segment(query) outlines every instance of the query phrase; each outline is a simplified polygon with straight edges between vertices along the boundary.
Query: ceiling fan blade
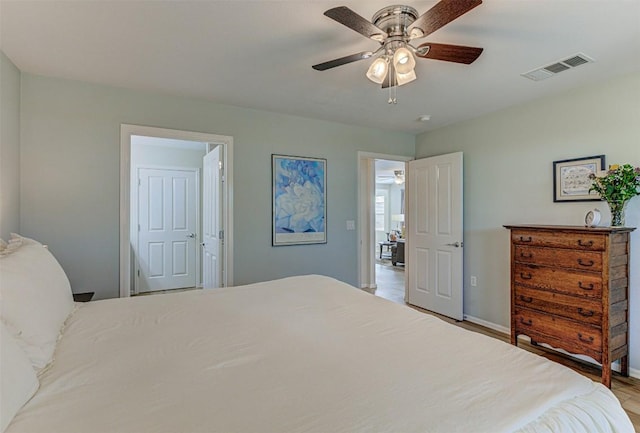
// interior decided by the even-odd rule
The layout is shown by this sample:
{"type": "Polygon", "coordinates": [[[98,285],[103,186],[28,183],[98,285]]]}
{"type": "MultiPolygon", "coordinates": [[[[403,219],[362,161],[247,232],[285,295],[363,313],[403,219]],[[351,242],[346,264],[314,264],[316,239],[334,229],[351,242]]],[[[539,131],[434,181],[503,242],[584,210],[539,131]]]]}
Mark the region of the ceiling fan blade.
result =
{"type": "Polygon", "coordinates": [[[467,64],[473,63],[480,55],[483,51],[483,48],[470,47],[464,46],[436,43],[424,43],[416,48],[416,56],[424,58],[446,61],[467,64]],[[420,54],[423,52],[428,48],[425,54],[420,54]]]}
{"type": "Polygon", "coordinates": [[[350,63],[364,59],[370,58],[374,54],[370,51],[363,52],[347,56],[311,66],[314,70],[322,71],[350,63]]]}
{"type": "Polygon", "coordinates": [[[442,0],[418,18],[408,29],[408,33],[412,39],[424,37],[432,33],[452,21],[481,4],[483,0],[442,0]]]}
{"type": "Polygon", "coordinates": [[[327,10],[324,15],[367,37],[379,41],[383,41],[387,37],[386,33],[364,18],[345,6],[340,6],[327,10]]]}
{"type": "Polygon", "coordinates": [[[389,62],[388,65],[387,75],[386,75],[384,80],[382,84],[383,89],[397,85],[396,79],[396,75],[395,66],[394,68],[393,62],[389,62]]]}

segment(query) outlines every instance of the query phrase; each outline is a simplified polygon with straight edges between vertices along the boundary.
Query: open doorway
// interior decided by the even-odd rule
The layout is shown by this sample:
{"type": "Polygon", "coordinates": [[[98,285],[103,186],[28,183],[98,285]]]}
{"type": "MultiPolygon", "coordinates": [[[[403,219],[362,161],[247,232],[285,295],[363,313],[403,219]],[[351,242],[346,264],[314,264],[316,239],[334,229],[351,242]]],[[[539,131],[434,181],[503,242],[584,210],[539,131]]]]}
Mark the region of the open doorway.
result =
{"type": "Polygon", "coordinates": [[[374,215],[375,248],[373,252],[375,263],[375,295],[399,303],[404,303],[405,295],[405,277],[404,273],[405,263],[405,227],[404,223],[405,205],[405,163],[400,161],[381,159],[375,159],[375,192],[374,215]]]}
{"type": "Polygon", "coordinates": [[[403,156],[358,152],[358,166],[359,176],[358,180],[359,206],[358,218],[359,228],[359,277],[360,287],[373,293],[382,294],[388,289],[392,292],[388,295],[394,301],[403,303],[405,298],[406,276],[404,258],[397,256],[405,251],[398,252],[398,240],[403,241],[404,210],[404,189],[405,163],[413,158],[403,156]]]}
{"type": "Polygon", "coordinates": [[[121,132],[120,297],[126,297],[135,294],[205,286],[211,288],[232,285],[233,268],[232,167],[232,137],[132,125],[122,125],[121,132]],[[216,240],[215,249],[210,248],[212,239],[216,240]]]}

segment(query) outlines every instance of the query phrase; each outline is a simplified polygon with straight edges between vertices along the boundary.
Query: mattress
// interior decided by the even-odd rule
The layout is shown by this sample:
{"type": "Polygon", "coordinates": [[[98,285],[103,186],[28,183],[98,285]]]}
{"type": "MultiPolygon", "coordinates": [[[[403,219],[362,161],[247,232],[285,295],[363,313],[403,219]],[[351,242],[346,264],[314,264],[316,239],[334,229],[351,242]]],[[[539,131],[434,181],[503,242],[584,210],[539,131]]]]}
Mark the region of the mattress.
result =
{"type": "Polygon", "coordinates": [[[555,363],[495,339],[455,327],[436,318],[374,296],[327,277],[303,276],[237,287],[91,302],[79,305],[67,321],[55,353],[54,363],[40,375],[41,388],[16,416],[6,433],[197,432],[444,432],[633,432],[633,427],[614,395],[607,388],[555,363]]]}

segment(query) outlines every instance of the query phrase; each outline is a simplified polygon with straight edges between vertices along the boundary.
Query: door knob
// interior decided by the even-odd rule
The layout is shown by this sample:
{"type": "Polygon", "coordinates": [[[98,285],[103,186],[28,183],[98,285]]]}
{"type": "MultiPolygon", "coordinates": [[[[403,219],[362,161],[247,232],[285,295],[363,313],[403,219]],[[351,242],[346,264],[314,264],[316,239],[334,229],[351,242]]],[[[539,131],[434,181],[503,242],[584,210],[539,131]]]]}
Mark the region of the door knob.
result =
{"type": "Polygon", "coordinates": [[[455,242],[453,243],[449,243],[445,245],[450,246],[452,246],[457,248],[462,246],[464,244],[460,242],[455,242]]]}
{"type": "Polygon", "coordinates": [[[188,238],[195,238],[195,233],[190,233],[185,236],[188,238]]]}

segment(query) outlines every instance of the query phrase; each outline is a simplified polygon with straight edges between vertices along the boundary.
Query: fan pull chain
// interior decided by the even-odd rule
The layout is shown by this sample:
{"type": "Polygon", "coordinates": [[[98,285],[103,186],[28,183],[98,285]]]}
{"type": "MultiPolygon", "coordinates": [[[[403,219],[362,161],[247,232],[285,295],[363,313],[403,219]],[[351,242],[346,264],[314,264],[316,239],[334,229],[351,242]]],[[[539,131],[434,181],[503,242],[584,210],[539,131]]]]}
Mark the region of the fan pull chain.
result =
{"type": "Polygon", "coordinates": [[[397,84],[396,79],[395,72],[391,75],[390,79],[389,94],[388,104],[396,105],[397,103],[397,84]]]}

